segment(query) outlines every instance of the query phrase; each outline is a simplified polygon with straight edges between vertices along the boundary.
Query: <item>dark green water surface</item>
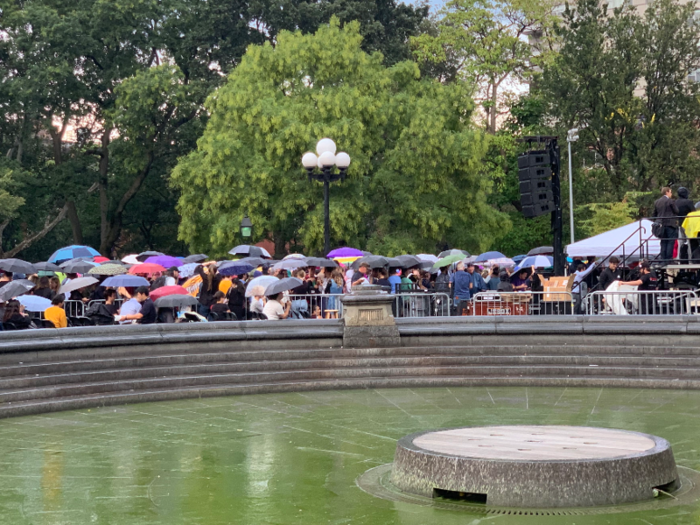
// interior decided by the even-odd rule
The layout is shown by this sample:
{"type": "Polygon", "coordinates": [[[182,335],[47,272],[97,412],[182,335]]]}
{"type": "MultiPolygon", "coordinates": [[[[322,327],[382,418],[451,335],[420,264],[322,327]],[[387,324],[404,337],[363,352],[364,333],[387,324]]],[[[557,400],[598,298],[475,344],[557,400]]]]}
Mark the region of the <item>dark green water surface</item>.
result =
{"type": "Polygon", "coordinates": [[[677,464],[700,471],[700,391],[560,388],[434,388],[319,392],[232,397],[145,404],[0,420],[0,524],[258,524],[499,525],[534,524],[700,525],[700,503],[694,502],[662,510],[607,515],[534,517],[488,516],[383,500],[362,492],[355,484],[356,478],[370,468],[392,461],[397,438],[417,431],[461,426],[503,424],[552,424],[597,426],[633,430],[662,436],[672,442],[677,464]]]}

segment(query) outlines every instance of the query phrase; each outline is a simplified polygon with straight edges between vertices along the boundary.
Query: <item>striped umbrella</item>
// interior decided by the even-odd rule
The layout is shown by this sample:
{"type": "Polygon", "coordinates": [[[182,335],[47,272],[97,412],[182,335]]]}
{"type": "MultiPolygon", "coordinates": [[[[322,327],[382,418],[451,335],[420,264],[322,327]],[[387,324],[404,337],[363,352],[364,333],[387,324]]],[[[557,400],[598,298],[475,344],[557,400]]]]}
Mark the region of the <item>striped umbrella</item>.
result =
{"type": "Polygon", "coordinates": [[[93,268],[88,271],[88,275],[110,276],[126,274],[127,270],[124,266],[116,264],[105,264],[93,268]]]}

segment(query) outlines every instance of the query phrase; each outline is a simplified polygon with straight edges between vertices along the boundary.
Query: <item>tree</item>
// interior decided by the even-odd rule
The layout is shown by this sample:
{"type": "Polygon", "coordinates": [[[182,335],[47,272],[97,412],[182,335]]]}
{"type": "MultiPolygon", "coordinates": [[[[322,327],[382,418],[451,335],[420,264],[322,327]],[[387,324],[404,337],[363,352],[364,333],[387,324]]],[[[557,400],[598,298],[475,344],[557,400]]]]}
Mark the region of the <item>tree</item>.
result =
{"type": "Polygon", "coordinates": [[[250,215],[259,239],[271,232],[279,255],[287,242],[303,245],[307,253],[321,251],[324,217],[320,184],[309,184],[300,164],[300,156],[324,136],[332,137],[353,159],[346,181],[332,187],[331,208],[332,239],[388,254],[431,250],[446,240],[477,250],[488,247],[495,231],[508,226],[501,215],[486,204],[491,181],[479,175],[479,164],[486,147],[486,138],[470,124],[473,107],[467,87],[459,83],[446,86],[431,80],[420,80],[416,64],[403,61],[387,69],[380,53],[363,53],[358,23],[351,23],[341,29],[336,19],[313,35],[281,32],[275,45],[251,46],[224,86],[212,94],[207,105],[211,117],[195,152],[181,160],[173,173],[173,182],[181,194],[178,209],[182,217],[179,236],[195,250],[212,249],[214,254],[223,254],[237,242],[237,227],[244,213],[250,215]]]}
{"type": "Polygon", "coordinates": [[[461,78],[477,86],[478,94],[486,114],[486,128],[491,133],[496,133],[499,116],[503,115],[512,97],[536,66],[546,63],[553,45],[552,32],[554,21],[552,14],[553,3],[545,0],[533,2],[529,0],[450,0],[442,11],[438,24],[437,34],[426,33],[412,39],[416,57],[420,61],[451,64],[461,78]]]}

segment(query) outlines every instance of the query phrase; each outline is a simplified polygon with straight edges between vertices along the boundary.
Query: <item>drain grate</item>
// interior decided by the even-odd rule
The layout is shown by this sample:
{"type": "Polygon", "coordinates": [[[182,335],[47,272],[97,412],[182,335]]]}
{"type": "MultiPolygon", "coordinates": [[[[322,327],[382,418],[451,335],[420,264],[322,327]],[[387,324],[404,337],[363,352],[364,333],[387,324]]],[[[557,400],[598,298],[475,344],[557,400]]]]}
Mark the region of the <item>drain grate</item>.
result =
{"type": "Polygon", "coordinates": [[[481,515],[504,516],[576,516],[612,514],[659,510],[690,504],[700,499],[700,473],[691,469],[678,466],[680,486],[671,496],[662,496],[650,501],[612,506],[589,507],[558,509],[527,509],[495,507],[475,502],[442,497],[432,498],[420,496],[403,492],[393,485],[390,480],[392,464],[386,464],[369,470],[357,478],[356,483],[360,489],[369,494],[382,499],[464,512],[481,515]]]}

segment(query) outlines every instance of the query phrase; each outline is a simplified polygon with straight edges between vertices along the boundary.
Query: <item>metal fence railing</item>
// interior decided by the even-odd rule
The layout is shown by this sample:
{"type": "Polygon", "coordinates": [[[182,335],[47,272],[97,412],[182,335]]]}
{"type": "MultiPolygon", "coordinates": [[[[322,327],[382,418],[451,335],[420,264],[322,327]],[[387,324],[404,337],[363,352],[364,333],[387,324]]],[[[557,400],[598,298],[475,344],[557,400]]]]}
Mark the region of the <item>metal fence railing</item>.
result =
{"type": "Polygon", "coordinates": [[[448,293],[430,293],[417,291],[410,293],[403,293],[393,294],[394,298],[394,302],[392,306],[393,315],[397,318],[414,318],[440,316],[449,316],[451,311],[451,301],[448,293]]]}
{"type": "Polygon", "coordinates": [[[553,315],[557,316],[574,315],[574,301],[571,292],[529,292],[481,292],[476,294],[471,301],[466,301],[461,305],[457,305],[458,315],[491,316],[553,315]]]}
{"type": "Polygon", "coordinates": [[[85,305],[82,301],[76,300],[65,300],[64,303],[64,308],[67,317],[85,317],[85,305]]]}
{"type": "Polygon", "coordinates": [[[322,318],[333,319],[343,317],[342,294],[290,294],[289,299],[292,303],[292,312],[291,317],[298,319],[311,318],[316,311],[322,318]]]}
{"type": "Polygon", "coordinates": [[[667,315],[696,314],[700,313],[700,300],[695,291],[685,290],[656,290],[652,291],[634,290],[626,290],[622,291],[596,291],[587,295],[584,300],[586,315],[667,315]]]}

